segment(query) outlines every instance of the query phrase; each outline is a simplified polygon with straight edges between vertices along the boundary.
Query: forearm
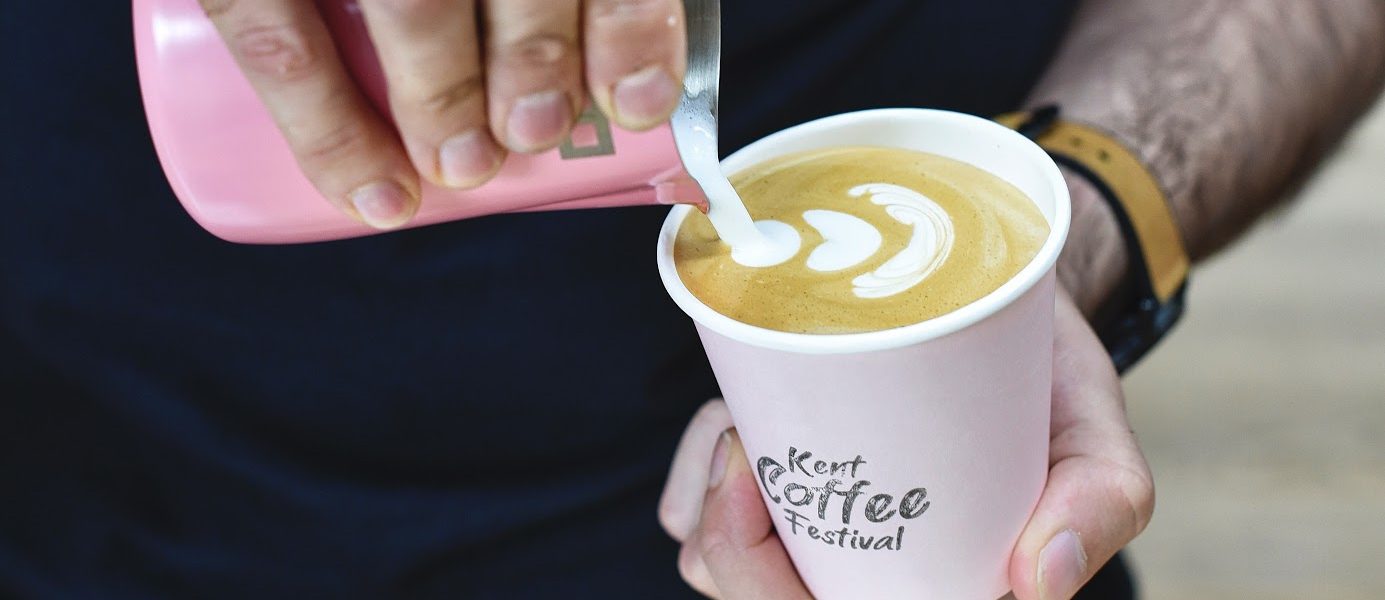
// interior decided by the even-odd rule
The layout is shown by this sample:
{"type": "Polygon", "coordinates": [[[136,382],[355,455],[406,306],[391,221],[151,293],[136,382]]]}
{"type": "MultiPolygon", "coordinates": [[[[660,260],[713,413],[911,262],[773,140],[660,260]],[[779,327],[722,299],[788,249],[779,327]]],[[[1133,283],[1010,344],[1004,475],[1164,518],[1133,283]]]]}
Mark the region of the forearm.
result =
{"type": "MultiPolygon", "coordinates": [[[[1195,259],[1206,256],[1230,240],[1289,191],[1317,163],[1376,96],[1385,77],[1385,0],[1086,0],[1058,56],[1033,95],[1033,104],[1059,103],[1068,118],[1102,127],[1133,148],[1164,186],[1188,251],[1195,259]]],[[[1109,209],[1082,198],[1074,198],[1074,242],[1060,263],[1060,275],[1088,313],[1106,297],[1123,275],[1126,259],[1116,240],[1109,209]]]]}

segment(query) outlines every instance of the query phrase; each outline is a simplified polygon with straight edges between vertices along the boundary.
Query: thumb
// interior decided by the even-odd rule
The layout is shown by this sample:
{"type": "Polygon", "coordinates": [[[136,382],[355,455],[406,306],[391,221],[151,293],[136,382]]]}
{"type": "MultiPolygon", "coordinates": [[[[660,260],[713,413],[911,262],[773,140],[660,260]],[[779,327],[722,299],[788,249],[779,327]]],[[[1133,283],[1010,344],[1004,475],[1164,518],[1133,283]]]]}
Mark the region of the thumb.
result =
{"type": "Polygon", "coordinates": [[[1127,421],[1119,379],[1099,341],[1070,301],[1059,302],[1055,320],[1053,404],[1049,478],[1034,513],[1017,543],[1009,568],[1015,596],[1023,600],[1068,600],[1106,561],[1141,532],[1152,515],[1154,500],[1152,476],[1127,421]]]}
{"type": "Polygon", "coordinates": [[[799,577],[773,527],[771,519],[761,497],[743,447],[735,430],[729,430],[722,435],[715,452],[708,492],[704,502],[702,516],[695,539],[707,571],[723,598],[729,600],[748,598],[771,600],[812,598],[799,577]]]}

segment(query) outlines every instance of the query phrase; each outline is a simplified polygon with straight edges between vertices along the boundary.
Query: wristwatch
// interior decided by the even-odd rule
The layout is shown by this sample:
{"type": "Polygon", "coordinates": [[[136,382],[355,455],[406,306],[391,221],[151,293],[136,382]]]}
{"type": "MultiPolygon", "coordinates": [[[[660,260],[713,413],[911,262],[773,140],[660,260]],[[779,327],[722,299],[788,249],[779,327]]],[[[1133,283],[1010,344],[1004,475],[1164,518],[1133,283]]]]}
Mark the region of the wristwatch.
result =
{"type": "Polygon", "coordinates": [[[1093,126],[1061,119],[1059,106],[1046,106],[1035,110],[1001,115],[995,120],[1034,140],[1059,164],[1088,179],[1111,208],[1119,225],[1129,256],[1126,293],[1113,293],[1113,300],[1123,304],[1102,308],[1104,317],[1093,325],[1119,372],[1124,372],[1152,349],[1171,329],[1183,314],[1190,262],[1167,201],[1167,195],[1137,155],[1111,135],[1093,126]]]}

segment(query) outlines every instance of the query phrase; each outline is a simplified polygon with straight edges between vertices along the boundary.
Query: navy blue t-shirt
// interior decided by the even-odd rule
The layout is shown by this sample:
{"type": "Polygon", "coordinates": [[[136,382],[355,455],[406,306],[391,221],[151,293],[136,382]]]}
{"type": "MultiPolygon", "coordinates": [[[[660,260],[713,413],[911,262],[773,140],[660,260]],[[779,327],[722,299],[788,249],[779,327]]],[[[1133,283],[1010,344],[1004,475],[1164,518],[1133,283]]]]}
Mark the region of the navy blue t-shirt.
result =
{"type": "MultiPolygon", "coordinates": [[[[280,247],[230,245],[199,229],[174,200],[160,172],[143,119],[133,62],[128,3],[108,2],[10,2],[0,14],[4,128],[0,222],[0,597],[49,598],[253,597],[694,598],[675,573],[676,546],[657,527],[654,507],[676,440],[692,412],[717,390],[690,323],[664,295],[653,264],[653,243],[664,211],[657,208],[495,216],[355,240],[280,247]]],[[[1060,40],[1075,1],[758,0],[726,2],[723,116],[727,152],[769,132],[819,116],[878,106],[930,106],[988,114],[1018,107],[1060,40]]]]}

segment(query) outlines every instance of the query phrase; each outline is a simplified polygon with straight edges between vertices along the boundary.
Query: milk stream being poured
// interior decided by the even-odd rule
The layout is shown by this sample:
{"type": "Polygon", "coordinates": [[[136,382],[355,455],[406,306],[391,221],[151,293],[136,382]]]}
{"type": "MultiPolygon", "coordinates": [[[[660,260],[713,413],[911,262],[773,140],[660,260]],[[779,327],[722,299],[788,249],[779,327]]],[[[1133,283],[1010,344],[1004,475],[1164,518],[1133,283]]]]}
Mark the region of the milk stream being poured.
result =
{"type": "Polygon", "coordinates": [[[720,238],[731,246],[731,259],[742,266],[760,268],[777,265],[787,261],[797,254],[801,246],[801,237],[793,227],[776,220],[753,221],[739,195],[727,179],[722,176],[701,180],[704,192],[710,200],[707,217],[720,238]]]}

